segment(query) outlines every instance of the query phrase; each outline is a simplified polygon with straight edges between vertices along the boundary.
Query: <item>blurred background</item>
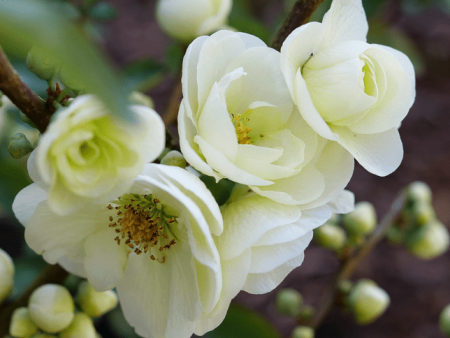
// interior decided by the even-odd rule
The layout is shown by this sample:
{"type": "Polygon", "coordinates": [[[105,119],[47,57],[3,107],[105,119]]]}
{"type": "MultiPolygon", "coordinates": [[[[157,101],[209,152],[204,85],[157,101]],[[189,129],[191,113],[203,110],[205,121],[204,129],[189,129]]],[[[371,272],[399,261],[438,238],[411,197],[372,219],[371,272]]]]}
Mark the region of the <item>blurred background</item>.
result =
{"type": "MultiPolygon", "coordinates": [[[[403,162],[397,171],[385,179],[372,175],[357,165],[348,189],[354,192],[357,201],[369,201],[375,205],[379,219],[385,214],[400,189],[413,181],[421,180],[429,184],[433,191],[433,203],[438,217],[446,226],[450,227],[450,0],[364,0],[364,5],[369,21],[369,42],[388,45],[406,53],[414,63],[417,76],[417,97],[414,105],[400,128],[405,154],[403,162]]],[[[356,271],[355,278],[371,278],[390,294],[391,304],[386,313],[374,323],[363,327],[357,326],[350,316],[335,308],[316,334],[316,338],[380,338],[384,337],[431,338],[444,338],[438,327],[439,312],[450,302],[450,252],[430,261],[424,261],[410,255],[405,249],[382,242],[356,271]]],[[[178,82],[183,49],[162,32],[155,20],[154,13],[156,0],[112,0],[95,3],[89,12],[78,10],[83,1],[48,1],[49,5],[68,14],[99,47],[115,67],[125,75],[125,80],[151,96],[159,113],[164,112],[173,88],[178,82]]],[[[37,132],[21,121],[17,110],[9,109],[0,115],[0,246],[12,256],[16,265],[15,295],[20,294],[46,263],[26,247],[23,238],[23,229],[11,213],[11,205],[16,193],[31,182],[26,171],[26,157],[16,161],[8,154],[7,143],[16,132],[23,132],[33,143],[38,137],[37,132]]],[[[284,337],[288,337],[295,325],[295,320],[277,314],[274,308],[275,292],[264,295],[251,295],[241,292],[235,300],[236,304],[255,310],[269,320],[270,325],[262,324],[260,333],[244,331],[252,320],[239,315],[239,306],[233,311],[235,318],[227,319],[221,330],[206,336],[211,337],[273,337],[271,325],[284,337]]],[[[234,0],[229,26],[256,35],[268,44],[295,0],[234,0]]],[[[278,288],[290,287],[300,291],[308,304],[316,306],[339,266],[337,258],[332,253],[312,244],[307,250],[304,264],[292,272],[278,288]]],[[[133,332],[124,321],[118,308],[97,322],[98,331],[105,337],[134,337],[133,332]]],[[[4,46],[6,52],[25,81],[44,98],[47,84],[26,69],[23,56],[4,46]]],[[[326,0],[313,15],[312,21],[320,21],[332,2],[326,0]]],[[[170,130],[175,131],[177,126],[172,125],[170,130]]]]}

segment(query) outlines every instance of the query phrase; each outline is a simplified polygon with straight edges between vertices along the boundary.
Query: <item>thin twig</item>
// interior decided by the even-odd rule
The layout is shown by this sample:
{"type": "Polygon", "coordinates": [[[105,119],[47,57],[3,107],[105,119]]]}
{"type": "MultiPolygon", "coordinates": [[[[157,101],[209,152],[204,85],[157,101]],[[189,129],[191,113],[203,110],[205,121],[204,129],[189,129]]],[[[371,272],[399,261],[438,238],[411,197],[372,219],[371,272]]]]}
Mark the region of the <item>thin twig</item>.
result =
{"type": "Polygon", "coordinates": [[[317,8],[324,0],[297,0],[289,14],[278,31],[271,45],[271,47],[279,51],[284,41],[291,32],[298,27],[308,22],[313,13],[317,8]]]}
{"type": "Polygon", "coordinates": [[[340,282],[349,279],[353,273],[360,264],[372,251],[383,238],[388,230],[397,218],[402,209],[405,201],[405,196],[402,192],[395,200],[390,209],[371,236],[356,254],[348,260],[342,267],[338,273],[334,281],[326,291],[321,303],[309,325],[314,328],[318,328],[331,310],[332,309],[339,294],[338,289],[340,282]]]}
{"type": "Polygon", "coordinates": [[[32,91],[22,79],[12,66],[0,45],[0,90],[34,123],[41,132],[45,131],[49,123],[52,112],[46,107],[45,101],[32,91]]]}

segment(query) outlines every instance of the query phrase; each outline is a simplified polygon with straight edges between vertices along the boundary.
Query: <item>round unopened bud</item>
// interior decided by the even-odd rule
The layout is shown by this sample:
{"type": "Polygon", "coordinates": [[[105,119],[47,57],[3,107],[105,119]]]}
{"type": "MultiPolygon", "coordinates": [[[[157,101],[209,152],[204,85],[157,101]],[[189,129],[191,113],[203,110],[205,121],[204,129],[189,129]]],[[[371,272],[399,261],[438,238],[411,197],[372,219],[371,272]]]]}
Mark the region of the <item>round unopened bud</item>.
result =
{"type": "Polygon", "coordinates": [[[440,315],[439,321],[439,325],[442,332],[448,337],[450,337],[450,304],[449,303],[443,310],[440,315]]]}
{"type": "Polygon", "coordinates": [[[358,281],[354,288],[352,289],[347,298],[347,303],[354,315],[356,322],[361,325],[365,325],[371,323],[384,313],[390,302],[390,296],[372,280],[363,279],[358,281]]]}
{"type": "Polygon", "coordinates": [[[186,166],[186,161],[181,153],[177,151],[173,150],[166,154],[161,160],[161,164],[173,166],[176,166],[184,169],[186,166]]]}
{"type": "Polygon", "coordinates": [[[11,336],[20,338],[25,337],[29,337],[37,332],[38,328],[36,324],[32,321],[28,308],[22,307],[17,309],[13,312],[12,316],[9,329],[9,333],[11,336]]]}
{"type": "Polygon", "coordinates": [[[9,296],[14,286],[14,265],[12,260],[10,256],[4,251],[0,248],[0,303],[9,296]]]}
{"type": "Polygon", "coordinates": [[[296,290],[291,288],[287,288],[279,291],[276,296],[276,304],[275,302],[277,312],[283,315],[294,317],[299,316],[303,299],[302,295],[296,290]]]}
{"type": "Polygon", "coordinates": [[[110,311],[116,307],[118,303],[118,299],[116,293],[111,290],[103,292],[99,292],[95,290],[91,284],[87,282],[82,282],[79,286],[76,300],[80,307],[82,311],[91,317],[98,317],[110,311]]]}
{"type": "Polygon", "coordinates": [[[355,210],[343,216],[343,222],[346,229],[351,233],[362,235],[370,234],[375,228],[377,224],[377,218],[375,210],[372,204],[368,202],[360,202],[355,205],[355,210]]]}
{"type": "Polygon", "coordinates": [[[339,226],[330,222],[326,222],[326,223],[319,227],[314,230],[314,241],[319,245],[325,248],[332,250],[337,251],[343,248],[347,241],[347,237],[345,231],[339,226]]]}
{"type": "Polygon", "coordinates": [[[420,202],[413,207],[413,212],[415,220],[416,221],[418,225],[424,225],[432,221],[436,218],[436,215],[433,207],[430,203],[424,202],[420,202]]]}
{"type": "Polygon", "coordinates": [[[406,242],[407,247],[411,253],[418,257],[425,259],[429,259],[437,257],[446,251],[449,245],[449,233],[446,227],[442,223],[437,220],[433,220],[433,221],[421,227],[417,228],[407,237],[406,242]]]}
{"type": "Polygon", "coordinates": [[[293,330],[292,334],[292,338],[314,338],[315,334],[313,329],[311,327],[303,326],[298,326],[293,330]]]}
{"type": "Polygon", "coordinates": [[[59,63],[49,52],[42,48],[35,46],[30,51],[27,56],[26,60],[26,64],[29,70],[36,74],[40,78],[44,80],[49,80],[53,78],[57,74],[60,67],[59,63]]]}
{"type": "Polygon", "coordinates": [[[8,150],[10,154],[13,158],[18,159],[28,154],[32,151],[33,151],[33,148],[30,142],[27,138],[23,133],[16,133],[10,140],[8,144],[8,150]]]}
{"type": "Polygon", "coordinates": [[[74,302],[68,290],[62,286],[54,284],[46,284],[36,289],[29,298],[29,309],[32,320],[43,330],[49,333],[56,333],[61,331],[67,327],[70,324],[74,317],[74,302]]]}
{"type": "Polygon", "coordinates": [[[142,93],[137,91],[133,91],[130,96],[130,101],[135,104],[142,105],[149,107],[153,109],[154,109],[154,102],[151,97],[142,93]]]}
{"type": "Polygon", "coordinates": [[[409,200],[413,202],[418,202],[416,201],[424,202],[428,204],[431,204],[432,197],[432,193],[430,188],[426,183],[418,181],[417,181],[410,184],[407,189],[407,195],[409,200]]]}
{"type": "Polygon", "coordinates": [[[77,338],[81,337],[86,338],[96,338],[96,331],[92,319],[86,314],[82,312],[75,314],[73,320],[67,328],[63,330],[60,334],[60,338],[77,338]]]}

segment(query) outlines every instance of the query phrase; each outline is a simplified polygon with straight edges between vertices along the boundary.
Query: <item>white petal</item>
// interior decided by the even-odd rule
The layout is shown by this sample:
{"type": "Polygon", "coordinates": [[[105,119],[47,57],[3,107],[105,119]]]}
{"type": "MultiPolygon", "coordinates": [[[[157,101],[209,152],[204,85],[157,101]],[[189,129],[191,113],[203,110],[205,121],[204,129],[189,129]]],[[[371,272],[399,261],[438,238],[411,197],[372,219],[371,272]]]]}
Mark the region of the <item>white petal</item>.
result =
{"type": "Polygon", "coordinates": [[[368,30],[368,24],[362,4],[362,0],[334,0],[329,11],[325,15],[323,20],[324,32],[324,36],[321,47],[324,48],[337,44],[344,41],[355,40],[364,41],[365,43],[368,30]]]}
{"type": "Polygon", "coordinates": [[[358,134],[345,127],[333,127],[333,131],[339,134],[340,140],[340,144],[347,149],[364,168],[375,175],[381,176],[385,176],[391,173],[397,169],[401,162],[403,157],[403,149],[401,140],[397,129],[393,128],[383,133],[371,134],[358,134]]]}
{"type": "Polygon", "coordinates": [[[73,260],[66,258],[68,257],[64,257],[57,263],[63,268],[70,273],[78,276],[83,278],[87,278],[87,276],[86,272],[84,268],[84,265],[82,261],[73,260]]]}
{"type": "Polygon", "coordinates": [[[355,198],[354,194],[350,191],[348,190],[344,190],[335,198],[328,203],[328,205],[331,209],[333,213],[344,214],[348,213],[354,210],[355,198]]]}
{"type": "MultiPolygon", "coordinates": [[[[42,188],[45,189],[48,187],[48,183],[44,182],[43,178],[42,178],[37,165],[37,151],[39,147],[36,147],[32,152],[28,158],[27,163],[27,167],[30,178],[37,184],[42,188]]],[[[50,182],[50,177],[48,177],[48,182],[50,182]]]]}
{"type": "Polygon", "coordinates": [[[16,217],[22,225],[26,226],[30,217],[31,217],[35,210],[37,205],[42,201],[44,201],[47,197],[47,193],[42,189],[35,183],[26,187],[19,192],[16,196],[13,203],[12,208],[14,213],[16,217]]]}
{"type": "Polygon", "coordinates": [[[98,291],[106,291],[114,288],[123,276],[128,259],[128,251],[126,245],[118,245],[114,239],[117,235],[113,229],[105,229],[89,236],[84,245],[86,256],[84,260],[84,265],[88,280],[94,287],[98,291]]]}
{"type": "Polygon", "coordinates": [[[232,4],[232,0],[221,0],[217,11],[214,16],[209,16],[199,27],[197,33],[198,37],[200,35],[208,34],[217,29],[226,23],[228,15],[231,10],[232,4]]]}

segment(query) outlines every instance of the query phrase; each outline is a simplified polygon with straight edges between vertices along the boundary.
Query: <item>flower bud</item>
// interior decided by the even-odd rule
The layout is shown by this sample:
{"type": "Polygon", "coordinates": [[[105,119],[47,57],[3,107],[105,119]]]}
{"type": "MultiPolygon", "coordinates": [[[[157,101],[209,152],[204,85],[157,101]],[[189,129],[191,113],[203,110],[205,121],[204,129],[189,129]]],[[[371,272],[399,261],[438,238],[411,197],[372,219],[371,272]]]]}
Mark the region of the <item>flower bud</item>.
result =
{"type": "Polygon", "coordinates": [[[54,284],[46,284],[36,289],[29,298],[29,309],[32,320],[43,330],[49,333],[56,333],[61,331],[67,327],[70,324],[74,317],[74,302],[68,290],[62,286],[54,284]]]}
{"type": "Polygon", "coordinates": [[[413,202],[415,202],[419,201],[424,202],[428,204],[431,204],[432,197],[432,193],[430,188],[426,183],[418,181],[417,181],[410,184],[407,189],[407,195],[409,200],[413,202]]]}
{"type": "Polygon", "coordinates": [[[9,296],[13,288],[14,284],[14,265],[12,260],[8,254],[0,248],[0,303],[9,296]]]}
{"type": "Polygon", "coordinates": [[[446,251],[449,245],[449,234],[447,228],[442,223],[437,220],[433,220],[433,221],[421,227],[417,228],[407,237],[406,242],[407,247],[411,253],[418,257],[425,259],[429,259],[437,257],[446,251]]]}
{"type": "Polygon", "coordinates": [[[292,338],[314,338],[315,334],[313,329],[311,327],[303,326],[298,326],[293,330],[292,334],[292,338]]]}
{"type": "Polygon", "coordinates": [[[300,314],[301,306],[303,301],[303,297],[296,289],[287,288],[279,291],[276,296],[276,302],[275,304],[277,312],[283,315],[294,317],[296,317],[300,314]]]}
{"type": "Polygon", "coordinates": [[[59,73],[59,77],[63,84],[73,90],[78,91],[82,90],[85,86],[83,81],[80,77],[77,71],[69,65],[63,65],[60,70],[59,73]]]}
{"type": "Polygon", "coordinates": [[[314,241],[319,245],[327,249],[337,251],[343,248],[347,241],[347,237],[345,231],[339,226],[329,222],[326,223],[319,227],[314,230],[314,241]]]}
{"type": "Polygon", "coordinates": [[[49,80],[53,78],[57,74],[60,67],[59,63],[50,53],[39,47],[35,46],[30,51],[27,56],[26,60],[26,64],[29,70],[36,74],[40,78],[44,80],[49,80]]]}
{"type": "Polygon", "coordinates": [[[161,160],[161,164],[173,166],[176,166],[184,169],[186,166],[186,161],[183,156],[180,152],[173,150],[175,151],[171,151],[164,156],[161,160]]]}
{"type": "Polygon", "coordinates": [[[9,333],[11,336],[20,338],[23,337],[29,337],[34,334],[38,331],[38,327],[32,320],[29,311],[26,307],[22,307],[17,309],[13,312],[12,316],[9,329],[9,333]]]}
{"type": "Polygon", "coordinates": [[[33,148],[30,142],[27,138],[23,133],[16,133],[10,140],[8,144],[8,150],[10,154],[13,158],[18,159],[28,154],[32,151],[33,151],[33,148]]]}
{"type": "Polygon", "coordinates": [[[133,91],[130,96],[130,101],[135,104],[147,106],[148,107],[154,109],[154,102],[151,97],[142,93],[137,91],[133,91]]]}
{"type": "Polygon", "coordinates": [[[111,290],[103,292],[99,292],[95,290],[91,284],[87,282],[82,282],[79,286],[76,300],[80,307],[82,311],[91,317],[98,317],[108,312],[116,307],[118,303],[118,299],[116,293],[111,290]]]}
{"type": "Polygon", "coordinates": [[[424,225],[432,221],[436,218],[436,215],[434,209],[432,205],[426,202],[423,202],[419,203],[413,207],[414,218],[418,225],[424,225]]]}
{"type": "Polygon", "coordinates": [[[92,319],[86,314],[81,312],[74,315],[73,320],[67,328],[63,330],[60,334],[60,338],[77,338],[81,337],[86,338],[95,338],[97,337],[95,328],[92,319]]]}
{"type": "Polygon", "coordinates": [[[369,324],[375,320],[384,313],[390,302],[390,296],[372,280],[363,279],[358,281],[354,288],[352,289],[347,298],[347,302],[354,315],[356,322],[361,325],[369,324]]]}
{"type": "Polygon", "coordinates": [[[449,303],[443,310],[440,315],[439,321],[439,325],[442,332],[448,337],[450,337],[450,304],[449,303]]]}
{"type": "Polygon", "coordinates": [[[360,202],[355,205],[355,210],[343,216],[343,222],[346,229],[351,233],[362,235],[370,234],[375,228],[377,224],[377,219],[375,210],[372,204],[368,202],[360,202]]]}

